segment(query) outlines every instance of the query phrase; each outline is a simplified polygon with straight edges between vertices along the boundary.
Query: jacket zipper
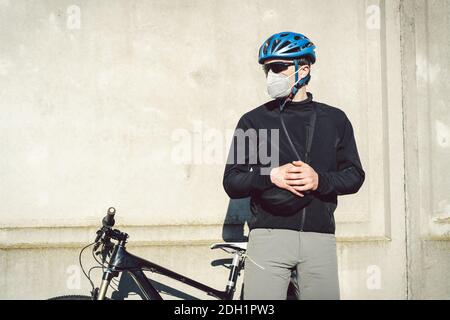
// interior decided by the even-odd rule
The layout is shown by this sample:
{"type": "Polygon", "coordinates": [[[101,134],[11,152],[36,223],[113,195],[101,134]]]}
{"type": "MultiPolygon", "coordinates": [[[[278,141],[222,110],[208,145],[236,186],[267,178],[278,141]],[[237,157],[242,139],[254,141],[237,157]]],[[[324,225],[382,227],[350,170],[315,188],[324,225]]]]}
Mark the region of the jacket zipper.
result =
{"type": "MultiPolygon", "coordinates": [[[[306,129],[306,147],[305,162],[308,163],[309,163],[309,156],[308,145],[310,133],[310,129],[309,124],[306,129]]],[[[302,232],[305,224],[306,216],[306,207],[304,207],[302,211],[302,216],[300,232],[301,230],[302,232]]]]}
{"type": "MultiPolygon", "coordinates": [[[[296,155],[299,160],[301,160],[301,159],[288,133],[282,115],[284,108],[280,108],[280,118],[283,129],[290,145],[292,149],[296,155]]],[[[309,141],[310,137],[310,128],[311,124],[310,123],[307,127],[306,134],[306,149],[305,162],[309,164],[309,156],[310,142],[312,142],[313,141],[309,141]]],[[[300,231],[304,231],[303,230],[305,224],[306,214],[306,208],[305,206],[302,210],[302,218],[301,222],[300,231]]],[[[314,114],[313,122],[312,126],[314,129],[315,125],[315,110],[313,110],[314,114]]]]}
{"type": "Polygon", "coordinates": [[[300,231],[303,231],[304,226],[306,217],[306,207],[304,207],[302,211],[302,215],[301,226],[300,231]]]}

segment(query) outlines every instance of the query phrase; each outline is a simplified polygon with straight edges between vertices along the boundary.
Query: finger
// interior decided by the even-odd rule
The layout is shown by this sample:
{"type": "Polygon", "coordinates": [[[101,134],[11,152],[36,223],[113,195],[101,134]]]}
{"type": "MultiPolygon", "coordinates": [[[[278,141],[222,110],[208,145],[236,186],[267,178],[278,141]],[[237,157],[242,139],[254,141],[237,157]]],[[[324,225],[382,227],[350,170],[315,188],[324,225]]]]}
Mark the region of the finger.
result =
{"type": "Polygon", "coordinates": [[[302,183],[303,184],[309,184],[313,182],[313,177],[308,174],[303,174],[303,177],[302,177],[298,179],[294,179],[296,180],[300,180],[302,183]]]}
{"type": "Polygon", "coordinates": [[[298,180],[285,180],[285,182],[287,185],[294,186],[298,186],[303,185],[306,183],[302,183],[300,180],[296,179],[298,180]]]}
{"type": "Polygon", "coordinates": [[[312,184],[305,184],[307,185],[297,186],[293,186],[294,189],[301,192],[301,191],[305,191],[313,189],[312,188],[312,184]]]}
{"type": "Polygon", "coordinates": [[[286,171],[286,174],[306,174],[305,176],[309,175],[308,174],[308,169],[305,167],[297,167],[290,169],[286,171]]]}
{"type": "Polygon", "coordinates": [[[313,181],[312,180],[310,177],[306,177],[306,178],[299,179],[287,180],[289,179],[285,180],[285,182],[286,184],[294,186],[303,185],[311,185],[313,181]]]}
{"type": "Polygon", "coordinates": [[[305,172],[303,171],[299,173],[288,173],[285,175],[285,179],[288,180],[298,180],[302,179],[311,178],[311,175],[308,174],[308,172],[305,172]]]}
{"type": "Polygon", "coordinates": [[[308,163],[304,162],[300,160],[296,161],[291,162],[296,166],[305,166],[309,167],[308,163]]]}
{"type": "Polygon", "coordinates": [[[287,180],[285,181],[286,185],[293,186],[303,186],[304,184],[299,182],[299,180],[287,180]]]}
{"type": "Polygon", "coordinates": [[[303,168],[292,165],[293,166],[288,167],[287,172],[292,173],[302,172],[300,171],[303,170],[303,168]]]}
{"type": "Polygon", "coordinates": [[[293,187],[289,186],[288,187],[288,191],[289,191],[297,195],[298,196],[303,197],[305,196],[301,193],[295,190],[293,187]]]}
{"type": "Polygon", "coordinates": [[[286,174],[284,178],[286,180],[297,180],[302,178],[300,174],[290,173],[291,174],[286,174]]]}
{"type": "MultiPolygon", "coordinates": [[[[289,184],[294,185],[303,185],[310,184],[313,182],[313,178],[311,176],[304,173],[302,174],[296,175],[296,177],[294,177],[291,174],[292,178],[287,178],[285,177],[284,181],[287,183],[289,182],[289,184]]],[[[286,176],[290,176],[288,175],[287,175],[286,176]]]]}

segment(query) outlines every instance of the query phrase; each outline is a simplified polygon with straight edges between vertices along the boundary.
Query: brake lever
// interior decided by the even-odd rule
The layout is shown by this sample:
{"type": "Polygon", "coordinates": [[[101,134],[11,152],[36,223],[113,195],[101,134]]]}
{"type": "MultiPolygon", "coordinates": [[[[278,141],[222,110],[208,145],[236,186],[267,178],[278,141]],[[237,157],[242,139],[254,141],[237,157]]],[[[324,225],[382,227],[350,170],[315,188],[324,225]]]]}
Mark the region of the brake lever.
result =
{"type": "Polygon", "coordinates": [[[96,242],[93,248],[93,251],[97,253],[96,254],[98,253],[96,252],[101,244],[101,242],[96,242]]]}
{"type": "Polygon", "coordinates": [[[102,229],[96,231],[97,235],[94,242],[97,243],[99,242],[103,234],[104,233],[102,229]]]}

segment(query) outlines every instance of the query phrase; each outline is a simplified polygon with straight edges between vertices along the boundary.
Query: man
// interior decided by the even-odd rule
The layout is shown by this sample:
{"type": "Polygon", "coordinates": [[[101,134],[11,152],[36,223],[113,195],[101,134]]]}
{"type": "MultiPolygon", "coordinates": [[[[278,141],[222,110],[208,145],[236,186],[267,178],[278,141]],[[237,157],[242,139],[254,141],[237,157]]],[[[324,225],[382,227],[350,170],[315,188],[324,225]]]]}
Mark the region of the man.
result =
{"type": "Polygon", "coordinates": [[[283,32],[272,35],[264,42],[259,51],[259,61],[266,73],[268,94],[274,99],[244,114],[238,122],[224,174],[223,185],[228,195],[233,199],[251,197],[252,216],[248,224],[250,228],[244,278],[244,299],[286,299],[291,272],[295,271],[299,299],[340,299],[336,247],[334,214],[337,204],[337,196],[356,193],[364,183],[365,175],[359,157],[351,123],[342,110],[313,100],[312,94],[305,90],[310,78],[310,67],[316,62],[315,45],[301,33],[283,32]],[[270,158],[278,160],[268,164],[263,151],[272,150],[270,158]],[[242,132],[260,132],[265,130],[265,134],[249,134],[240,139],[242,132]]]}

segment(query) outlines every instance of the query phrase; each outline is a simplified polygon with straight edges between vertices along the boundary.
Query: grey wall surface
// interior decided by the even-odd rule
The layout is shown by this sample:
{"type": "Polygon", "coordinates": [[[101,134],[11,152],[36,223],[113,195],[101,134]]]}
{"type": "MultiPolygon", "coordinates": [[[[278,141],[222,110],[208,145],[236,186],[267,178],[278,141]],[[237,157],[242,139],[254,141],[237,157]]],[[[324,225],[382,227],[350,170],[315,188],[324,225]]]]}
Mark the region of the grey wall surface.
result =
{"type": "MultiPolygon", "coordinates": [[[[226,258],[225,253],[209,251],[208,245],[218,241],[246,239],[248,214],[247,201],[230,201],[222,188],[222,175],[231,136],[239,116],[267,101],[264,75],[257,63],[257,49],[269,35],[284,30],[306,33],[318,47],[318,61],[313,67],[309,89],[317,100],[341,108],[351,120],[367,179],[358,194],[340,197],[336,213],[341,291],[343,299],[409,299],[450,298],[450,209],[449,186],[450,132],[449,93],[450,49],[449,34],[450,0],[433,0],[211,1],[16,1],[0,0],[0,275],[1,299],[40,299],[61,294],[86,294],[90,287],[78,266],[78,251],[92,239],[108,206],[116,207],[118,227],[130,234],[130,250],[161,264],[220,289],[226,286],[227,269],[211,265],[212,260],[226,258]]],[[[200,294],[173,282],[166,282],[186,294],[207,299],[200,294]]],[[[94,264],[87,253],[86,265],[94,264]]]]}
{"type": "Polygon", "coordinates": [[[449,83],[450,77],[450,43],[448,33],[450,29],[450,1],[404,1],[402,9],[402,25],[403,95],[406,182],[408,270],[408,292],[411,297],[423,299],[436,298],[450,298],[449,279],[443,268],[448,268],[450,261],[449,230],[450,216],[450,173],[448,169],[450,162],[450,114],[448,110],[450,99],[449,83]]]}

